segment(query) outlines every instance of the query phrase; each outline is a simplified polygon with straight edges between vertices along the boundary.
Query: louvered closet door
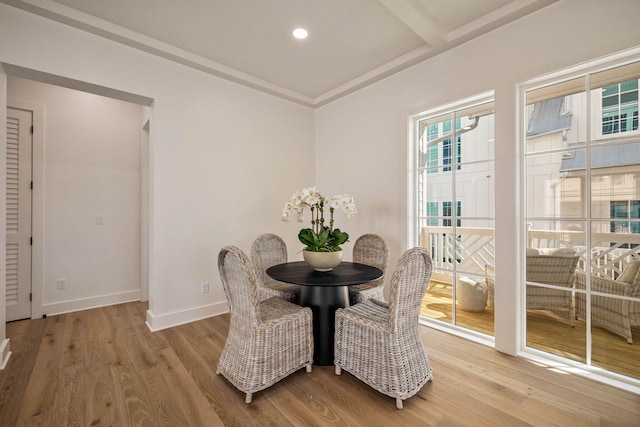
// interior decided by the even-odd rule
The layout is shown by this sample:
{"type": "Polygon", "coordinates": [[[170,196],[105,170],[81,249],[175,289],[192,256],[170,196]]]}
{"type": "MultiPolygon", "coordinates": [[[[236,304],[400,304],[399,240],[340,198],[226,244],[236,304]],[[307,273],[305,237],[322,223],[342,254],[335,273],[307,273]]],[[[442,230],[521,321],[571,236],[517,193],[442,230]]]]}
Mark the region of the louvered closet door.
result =
{"type": "Polygon", "coordinates": [[[31,186],[32,136],[31,132],[32,120],[32,112],[8,108],[7,113],[6,189],[6,232],[7,236],[6,251],[6,321],[22,319],[31,317],[31,306],[30,301],[31,283],[31,186]]]}

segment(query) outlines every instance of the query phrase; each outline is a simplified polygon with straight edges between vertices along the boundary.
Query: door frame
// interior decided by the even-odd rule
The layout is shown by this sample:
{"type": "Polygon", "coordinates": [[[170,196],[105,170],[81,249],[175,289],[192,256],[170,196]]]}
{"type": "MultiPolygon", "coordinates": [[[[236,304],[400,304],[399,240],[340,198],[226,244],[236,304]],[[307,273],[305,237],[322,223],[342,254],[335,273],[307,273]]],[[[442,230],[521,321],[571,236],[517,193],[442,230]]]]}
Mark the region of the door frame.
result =
{"type": "Polygon", "coordinates": [[[44,231],[45,227],[44,218],[44,201],[45,149],[44,145],[45,107],[31,102],[9,98],[7,102],[7,107],[24,110],[32,111],[32,124],[34,128],[32,139],[32,178],[33,184],[32,195],[32,230],[31,234],[32,238],[31,275],[31,292],[32,296],[31,307],[31,318],[38,318],[43,316],[44,312],[43,306],[44,296],[44,231]]]}

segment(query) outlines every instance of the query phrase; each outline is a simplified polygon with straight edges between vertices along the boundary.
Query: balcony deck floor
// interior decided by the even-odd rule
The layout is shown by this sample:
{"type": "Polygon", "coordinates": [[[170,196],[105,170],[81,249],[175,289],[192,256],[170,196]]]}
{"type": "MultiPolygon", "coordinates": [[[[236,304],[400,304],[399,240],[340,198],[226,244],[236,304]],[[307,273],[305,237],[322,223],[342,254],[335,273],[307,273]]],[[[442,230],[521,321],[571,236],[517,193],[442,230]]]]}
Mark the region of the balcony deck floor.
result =
{"type": "MultiPolygon", "coordinates": [[[[549,312],[537,310],[529,310],[527,314],[527,346],[581,362],[586,363],[586,323],[582,320],[577,320],[573,328],[562,319],[549,312]]],[[[633,328],[634,344],[630,346],[624,338],[597,327],[592,327],[592,365],[640,380],[640,328],[633,328]]],[[[433,283],[422,302],[421,313],[427,317],[452,324],[452,288],[450,284],[433,283]]],[[[467,312],[456,307],[456,325],[489,335],[494,336],[494,310],[490,307],[479,313],[467,312]]]]}

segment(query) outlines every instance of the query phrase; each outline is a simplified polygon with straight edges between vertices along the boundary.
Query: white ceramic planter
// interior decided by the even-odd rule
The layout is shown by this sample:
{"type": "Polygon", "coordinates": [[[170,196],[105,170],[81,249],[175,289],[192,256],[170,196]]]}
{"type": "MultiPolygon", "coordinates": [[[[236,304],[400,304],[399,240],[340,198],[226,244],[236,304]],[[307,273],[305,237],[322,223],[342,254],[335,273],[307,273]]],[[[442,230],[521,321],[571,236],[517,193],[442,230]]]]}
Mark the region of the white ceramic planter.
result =
{"type": "Polygon", "coordinates": [[[324,272],[331,271],[335,267],[339,265],[342,259],[343,251],[329,252],[315,252],[303,250],[303,255],[304,261],[312,267],[317,271],[324,272]]]}

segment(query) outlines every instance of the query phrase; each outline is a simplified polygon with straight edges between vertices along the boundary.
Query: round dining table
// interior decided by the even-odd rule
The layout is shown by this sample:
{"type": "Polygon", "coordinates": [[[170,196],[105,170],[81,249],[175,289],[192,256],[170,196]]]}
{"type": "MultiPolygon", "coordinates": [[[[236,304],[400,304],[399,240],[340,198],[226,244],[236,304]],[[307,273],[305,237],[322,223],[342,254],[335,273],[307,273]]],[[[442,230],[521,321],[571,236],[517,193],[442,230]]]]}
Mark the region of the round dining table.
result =
{"type": "Polygon", "coordinates": [[[298,305],[311,308],[313,314],[314,358],[314,365],[333,365],[334,358],[335,311],[339,308],[343,308],[349,306],[348,286],[371,282],[383,277],[383,271],[375,267],[363,264],[343,261],[338,266],[327,272],[316,271],[303,261],[274,265],[266,270],[266,274],[277,281],[301,285],[298,305]]]}

